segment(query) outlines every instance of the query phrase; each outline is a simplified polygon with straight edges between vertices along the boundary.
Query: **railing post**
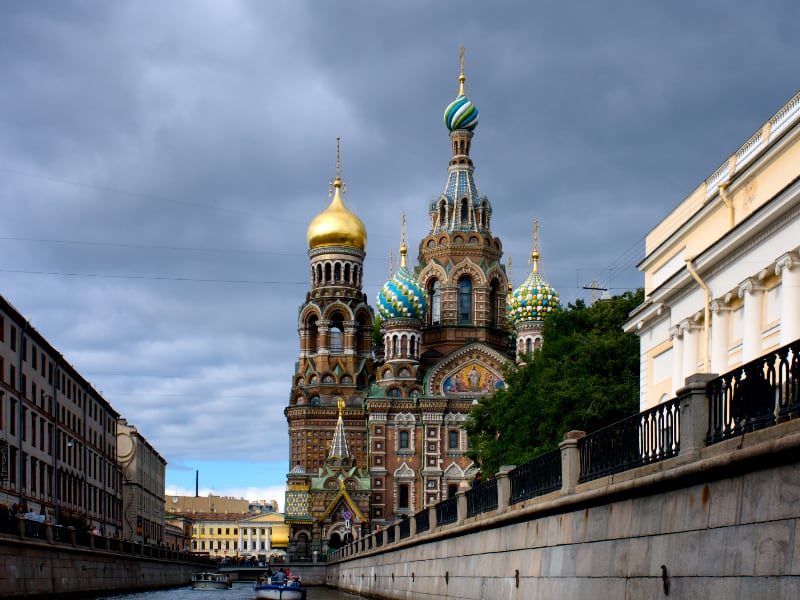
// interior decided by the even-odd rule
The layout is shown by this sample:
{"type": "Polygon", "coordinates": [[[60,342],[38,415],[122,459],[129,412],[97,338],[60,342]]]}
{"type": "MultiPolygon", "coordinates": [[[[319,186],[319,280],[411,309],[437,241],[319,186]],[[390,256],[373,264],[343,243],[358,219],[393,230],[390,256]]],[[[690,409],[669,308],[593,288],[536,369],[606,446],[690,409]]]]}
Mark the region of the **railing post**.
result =
{"type": "Polygon", "coordinates": [[[468,504],[466,494],[468,487],[464,486],[459,488],[456,495],[457,501],[457,523],[463,523],[467,519],[468,513],[468,504]]]}
{"type": "Polygon", "coordinates": [[[436,504],[430,506],[427,510],[428,510],[429,520],[429,531],[434,530],[437,526],[436,504]]]}
{"type": "Polygon", "coordinates": [[[497,485],[497,512],[503,512],[510,506],[511,486],[509,475],[511,471],[515,468],[515,465],[502,465],[496,475],[497,485]]]}
{"type": "Polygon", "coordinates": [[[578,440],[586,436],[584,431],[573,430],[564,434],[564,440],[558,445],[561,452],[562,474],[562,482],[561,495],[573,493],[579,481],[581,468],[580,461],[580,455],[578,447],[578,440]]]}
{"type": "Polygon", "coordinates": [[[707,383],[716,378],[716,374],[697,373],[690,376],[685,380],[685,385],[676,392],[679,402],[680,449],[678,455],[682,462],[690,462],[698,459],[702,449],[706,447],[706,438],[709,427],[709,404],[706,394],[707,383]]]}

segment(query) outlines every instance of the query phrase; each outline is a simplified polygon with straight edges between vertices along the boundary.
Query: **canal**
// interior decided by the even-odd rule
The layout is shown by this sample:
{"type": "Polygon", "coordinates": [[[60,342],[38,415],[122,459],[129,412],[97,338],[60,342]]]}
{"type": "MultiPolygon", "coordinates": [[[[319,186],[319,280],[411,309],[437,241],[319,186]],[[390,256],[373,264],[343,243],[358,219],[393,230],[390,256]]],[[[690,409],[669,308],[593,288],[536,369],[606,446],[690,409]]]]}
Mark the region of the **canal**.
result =
{"type": "MultiPolygon", "coordinates": [[[[228,590],[192,590],[190,586],[173,589],[114,596],[104,596],[97,600],[254,600],[253,582],[234,583],[232,588],[228,590]]],[[[307,600],[367,600],[360,596],[321,587],[308,587],[307,600]]]]}

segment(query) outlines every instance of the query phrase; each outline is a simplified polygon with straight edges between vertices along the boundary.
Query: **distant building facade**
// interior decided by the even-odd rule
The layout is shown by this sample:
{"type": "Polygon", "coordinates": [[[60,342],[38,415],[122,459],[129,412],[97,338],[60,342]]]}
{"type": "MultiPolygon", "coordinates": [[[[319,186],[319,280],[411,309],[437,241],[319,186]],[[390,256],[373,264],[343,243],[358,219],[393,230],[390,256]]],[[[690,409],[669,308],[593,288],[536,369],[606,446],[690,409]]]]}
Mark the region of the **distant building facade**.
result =
{"type": "Polygon", "coordinates": [[[271,512],[244,515],[232,513],[225,514],[197,513],[191,517],[191,549],[192,553],[208,555],[213,558],[253,558],[261,562],[276,554],[284,555],[288,542],[288,527],[285,523],[283,515],[271,512]]]}
{"type": "Polygon", "coordinates": [[[122,477],[117,457],[116,422],[120,415],[7,300],[0,295],[0,504],[22,506],[24,511],[43,515],[52,522],[97,530],[108,536],[121,536],[123,508],[122,477]]]}
{"type": "Polygon", "coordinates": [[[123,496],[123,538],[149,544],[161,544],[164,540],[165,504],[164,500],[166,461],[147,441],[138,431],[124,419],[118,419],[117,427],[118,458],[122,472],[123,496]]]}
{"type": "Polygon", "coordinates": [[[645,302],[631,316],[625,331],[638,333],[641,344],[640,406],[645,410],[673,397],[689,375],[700,372],[721,374],[800,338],[800,94],[796,95],[651,231],[646,238],[646,256],[639,266],[645,275],[645,302]]]}

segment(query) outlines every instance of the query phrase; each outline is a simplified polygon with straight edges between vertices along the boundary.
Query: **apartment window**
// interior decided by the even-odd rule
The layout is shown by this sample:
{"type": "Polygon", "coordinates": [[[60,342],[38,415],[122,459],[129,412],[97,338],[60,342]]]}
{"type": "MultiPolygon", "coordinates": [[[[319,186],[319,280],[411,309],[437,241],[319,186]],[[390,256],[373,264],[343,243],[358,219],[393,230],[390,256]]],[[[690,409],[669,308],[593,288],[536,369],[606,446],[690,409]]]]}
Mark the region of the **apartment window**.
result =
{"type": "Polygon", "coordinates": [[[15,327],[12,325],[10,329],[10,348],[12,351],[16,351],[16,335],[17,331],[15,327]]]}
{"type": "Polygon", "coordinates": [[[5,325],[4,321],[5,319],[3,315],[0,315],[0,342],[4,342],[5,340],[5,325]]]}

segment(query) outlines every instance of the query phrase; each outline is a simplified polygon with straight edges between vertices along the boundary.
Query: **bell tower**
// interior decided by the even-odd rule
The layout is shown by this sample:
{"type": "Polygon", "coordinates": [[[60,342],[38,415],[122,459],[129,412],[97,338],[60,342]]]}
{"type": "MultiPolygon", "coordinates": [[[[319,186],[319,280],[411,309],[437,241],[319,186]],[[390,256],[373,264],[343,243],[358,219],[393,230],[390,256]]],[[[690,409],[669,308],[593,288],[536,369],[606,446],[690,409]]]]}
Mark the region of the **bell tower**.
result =
{"type": "Polygon", "coordinates": [[[336,176],[331,185],[329,206],[312,220],[307,233],[310,264],[310,290],[299,310],[298,329],[300,350],[291,388],[289,405],[284,412],[288,422],[290,439],[290,464],[293,469],[299,465],[304,472],[315,472],[324,465],[340,416],[349,441],[355,464],[367,464],[365,422],[361,407],[373,375],[372,351],[373,331],[373,312],[362,289],[367,233],[361,220],[345,206],[343,199],[346,187],[341,178],[339,143],[337,138],[336,176]],[[339,399],[344,403],[340,414],[339,399]]]}

